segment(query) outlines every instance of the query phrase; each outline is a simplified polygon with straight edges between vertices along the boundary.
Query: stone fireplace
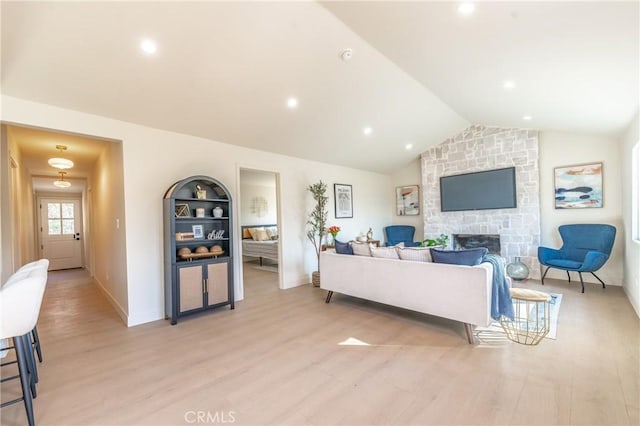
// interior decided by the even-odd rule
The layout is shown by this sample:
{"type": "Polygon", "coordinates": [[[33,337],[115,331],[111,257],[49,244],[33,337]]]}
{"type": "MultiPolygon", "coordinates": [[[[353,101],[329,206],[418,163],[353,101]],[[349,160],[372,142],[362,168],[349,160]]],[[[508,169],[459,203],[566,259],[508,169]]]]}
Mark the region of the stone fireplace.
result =
{"type": "Polygon", "coordinates": [[[501,254],[500,235],[496,234],[453,234],[452,239],[453,245],[453,249],[459,250],[460,249],[468,249],[480,247],[484,247],[487,248],[489,253],[499,255],[501,254]]]}
{"type": "Polygon", "coordinates": [[[529,267],[532,278],[539,278],[539,265],[537,259],[537,248],[540,242],[540,212],[539,189],[538,132],[534,130],[485,127],[480,125],[474,125],[424,152],[421,157],[422,173],[423,203],[425,238],[434,238],[442,234],[450,235],[453,244],[454,235],[498,235],[498,251],[508,262],[512,262],[517,255],[529,267]],[[440,206],[440,196],[439,179],[444,176],[509,167],[516,167],[517,208],[452,212],[442,212],[440,206]]]}

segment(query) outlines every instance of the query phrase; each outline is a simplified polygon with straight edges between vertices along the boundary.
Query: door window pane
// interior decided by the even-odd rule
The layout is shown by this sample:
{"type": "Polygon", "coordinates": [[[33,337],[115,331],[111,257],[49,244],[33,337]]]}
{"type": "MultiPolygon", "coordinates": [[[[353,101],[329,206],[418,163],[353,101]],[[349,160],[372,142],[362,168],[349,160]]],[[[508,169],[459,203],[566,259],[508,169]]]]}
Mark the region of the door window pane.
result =
{"type": "Polygon", "coordinates": [[[47,203],[48,235],[72,235],[75,233],[74,224],[74,203],[47,203]]]}
{"type": "Polygon", "coordinates": [[[62,218],[74,218],[74,204],[72,203],[63,203],[61,204],[62,214],[62,218]]]}
{"type": "Polygon", "coordinates": [[[60,204],[58,203],[47,203],[48,213],[48,218],[52,219],[55,218],[60,218],[60,204]]]}
{"type": "Polygon", "coordinates": [[[62,234],[66,235],[73,234],[74,234],[74,220],[72,219],[63,219],[62,222],[62,234]]]}
{"type": "Polygon", "coordinates": [[[54,220],[48,220],[48,234],[51,235],[60,235],[61,233],[61,225],[60,220],[56,219],[52,219],[54,220]]]}

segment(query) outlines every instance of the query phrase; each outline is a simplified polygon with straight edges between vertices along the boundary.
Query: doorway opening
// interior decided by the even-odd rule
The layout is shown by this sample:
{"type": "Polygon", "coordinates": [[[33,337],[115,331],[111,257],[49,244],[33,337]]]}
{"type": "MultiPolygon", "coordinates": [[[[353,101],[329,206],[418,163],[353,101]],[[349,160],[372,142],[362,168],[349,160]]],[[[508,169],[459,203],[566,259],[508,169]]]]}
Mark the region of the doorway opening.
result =
{"type": "Polygon", "coordinates": [[[47,197],[39,195],[37,205],[40,226],[38,234],[39,238],[39,257],[49,259],[49,271],[58,270],[80,268],[84,266],[82,244],[81,240],[83,235],[81,203],[80,194],[72,198],[47,197]]]}
{"type": "Polygon", "coordinates": [[[2,276],[5,280],[10,274],[24,264],[42,257],[50,258],[50,270],[77,268],[85,268],[104,296],[110,301],[125,324],[128,320],[128,291],[126,257],[126,234],[124,212],[124,181],[122,141],[16,124],[1,123],[0,150],[11,159],[12,172],[3,171],[3,175],[11,176],[11,186],[1,181],[3,210],[0,219],[2,230],[2,276]],[[70,162],[62,175],[59,169],[52,166],[49,160],[60,156],[70,162]],[[63,155],[59,146],[65,146],[63,155]],[[13,208],[5,209],[5,203],[13,208]]]}
{"type": "Polygon", "coordinates": [[[239,174],[239,227],[241,262],[241,279],[243,296],[251,297],[252,295],[268,293],[282,288],[281,240],[280,238],[278,173],[269,171],[241,168],[239,174]]]}

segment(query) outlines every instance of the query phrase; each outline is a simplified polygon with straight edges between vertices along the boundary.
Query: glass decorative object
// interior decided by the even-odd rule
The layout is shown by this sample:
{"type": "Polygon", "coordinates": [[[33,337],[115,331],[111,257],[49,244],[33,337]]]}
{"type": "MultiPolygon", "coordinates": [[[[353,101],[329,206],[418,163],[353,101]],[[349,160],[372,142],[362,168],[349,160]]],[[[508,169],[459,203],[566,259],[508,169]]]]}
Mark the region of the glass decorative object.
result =
{"type": "Polygon", "coordinates": [[[507,265],[506,270],[507,275],[515,281],[519,281],[527,279],[529,274],[529,269],[526,264],[522,262],[520,257],[515,257],[515,261],[507,265]]]}

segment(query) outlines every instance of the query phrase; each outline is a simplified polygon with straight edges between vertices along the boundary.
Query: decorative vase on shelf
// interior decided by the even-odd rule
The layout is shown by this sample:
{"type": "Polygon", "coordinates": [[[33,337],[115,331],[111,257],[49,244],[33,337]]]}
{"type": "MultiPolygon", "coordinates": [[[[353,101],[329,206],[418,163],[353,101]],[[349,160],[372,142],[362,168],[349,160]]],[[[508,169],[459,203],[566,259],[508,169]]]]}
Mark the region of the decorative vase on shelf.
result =
{"type": "Polygon", "coordinates": [[[522,262],[520,257],[515,257],[515,261],[507,265],[506,270],[507,275],[514,280],[519,281],[527,279],[529,274],[529,269],[526,264],[522,262]]]}
{"type": "Polygon", "coordinates": [[[214,218],[221,218],[223,214],[223,209],[218,206],[214,208],[212,212],[214,218]]]}

